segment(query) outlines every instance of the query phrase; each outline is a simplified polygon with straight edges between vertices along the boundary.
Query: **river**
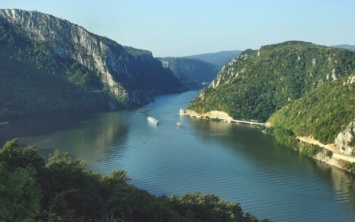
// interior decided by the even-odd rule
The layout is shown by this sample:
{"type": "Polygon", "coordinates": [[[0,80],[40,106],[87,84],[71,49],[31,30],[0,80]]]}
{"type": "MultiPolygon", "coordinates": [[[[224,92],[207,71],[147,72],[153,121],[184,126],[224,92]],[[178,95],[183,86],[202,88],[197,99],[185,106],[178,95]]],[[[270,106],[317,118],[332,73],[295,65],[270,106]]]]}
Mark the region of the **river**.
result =
{"type": "Polygon", "coordinates": [[[355,221],[355,176],[319,162],[276,144],[274,140],[252,126],[202,120],[178,115],[179,108],[185,108],[190,100],[195,97],[197,90],[178,94],[160,96],[152,103],[142,108],[123,111],[93,114],[65,114],[18,120],[0,126],[0,142],[16,137],[24,144],[33,144],[38,146],[43,153],[48,153],[55,149],[60,149],[69,152],[73,157],[87,161],[90,169],[108,174],[115,169],[126,169],[132,183],[155,194],[178,195],[189,192],[213,193],[227,200],[239,202],[245,212],[249,212],[261,219],[268,218],[274,221],[355,221]],[[160,121],[159,126],[149,123],[146,119],[149,114],[160,121]],[[181,127],[176,125],[177,120],[183,123],[181,127]]]}

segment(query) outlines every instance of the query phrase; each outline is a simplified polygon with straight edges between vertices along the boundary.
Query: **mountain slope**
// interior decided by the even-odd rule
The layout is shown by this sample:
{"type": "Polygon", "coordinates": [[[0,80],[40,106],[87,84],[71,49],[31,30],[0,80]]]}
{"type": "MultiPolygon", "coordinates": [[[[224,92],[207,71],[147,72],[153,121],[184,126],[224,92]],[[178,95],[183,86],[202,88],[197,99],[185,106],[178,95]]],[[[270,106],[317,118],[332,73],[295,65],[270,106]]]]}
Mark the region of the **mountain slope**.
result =
{"type": "Polygon", "coordinates": [[[217,67],[207,62],[202,61],[197,59],[193,59],[181,57],[166,57],[164,58],[159,58],[163,65],[163,67],[168,68],[172,70],[175,76],[177,76],[180,80],[182,82],[189,87],[201,87],[201,83],[206,82],[210,83],[216,76],[218,72],[217,67]]]}
{"type": "Polygon", "coordinates": [[[224,66],[216,78],[207,89],[202,90],[196,98],[190,103],[188,108],[203,113],[214,110],[224,111],[235,119],[241,119],[265,121],[276,111],[280,109],[291,101],[299,98],[307,92],[312,90],[326,82],[335,80],[343,76],[351,74],[355,67],[355,52],[342,49],[338,49],[302,42],[292,41],[279,44],[263,46],[260,50],[246,50],[240,56],[224,66]]]}
{"type": "Polygon", "coordinates": [[[189,56],[185,56],[185,58],[191,58],[200,60],[216,65],[218,68],[219,69],[229,62],[234,58],[238,56],[242,52],[238,50],[233,50],[235,51],[223,51],[215,53],[208,53],[196,55],[189,56]]]}
{"type": "MultiPolygon", "coordinates": [[[[290,135],[303,136],[311,136],[315,139],[325,144],[336,144],[339,148],[344,147],[349,143],[354,151],[355,149],[355,132],[350,133],[348,141],[343,142],[344,139],[338,138],[340,133],[345,130],[349,126],[353,126],[350,131],[355,129],[355,76],[350,76],[339,80],[324,84],[316,89],[307,93],[301,98],[287,105],[272,115],[268,121],[270,122],[273,128],[279,128],[285,131],[289,131],[290,135]]],[[[347,154],[352,154],[349,150],[347,154]]],[[[345,151],[345,149],[339,151],[345,151]]]]}
{"type": "Polygon", "coordinates": [[[151,52],[122,46],[110,39],[92,34],[81,27],[64,20],[43,13],[18,10],[0,10],[0,38],[1,56],[3,68],[0,72],[0,80],[12,91],[2,92],[0,114],[12,116],[6,103],[10,101],[13,106],[17,106],[14,111],[21,111],[24,115],[32,112],[36,113],[39,109],[27,108],[34,105],[38,97],[42,97],[42,106],[47,101],[54,101],[44,106],[44,110],[67,110],[72,106],[77,109],[86,108],[90,110],[101,109],[106,109],[113,104],[117,107],[131,107],[143,105],[151,101],[153,95],[164,93],[177,92],[184,90],[182,84],[173,74],[171,70],[163,68],[160,61],[153,58],[151,52]],[[67,105],[54,105],[56,100],[66,101],[67,105]],[[12,95],[23,102],[18,103],[13,100],[12,95]],[[86,103],[91,100],[97,100],[90,105],[86,103]],[[77,94],[78,99],[71,98],[73,94],[77,94]],[[68,95],[64,96],[59,91],[65,91],[68,95]],[[21,89],[29,92],[27,96],[21,89]]]}

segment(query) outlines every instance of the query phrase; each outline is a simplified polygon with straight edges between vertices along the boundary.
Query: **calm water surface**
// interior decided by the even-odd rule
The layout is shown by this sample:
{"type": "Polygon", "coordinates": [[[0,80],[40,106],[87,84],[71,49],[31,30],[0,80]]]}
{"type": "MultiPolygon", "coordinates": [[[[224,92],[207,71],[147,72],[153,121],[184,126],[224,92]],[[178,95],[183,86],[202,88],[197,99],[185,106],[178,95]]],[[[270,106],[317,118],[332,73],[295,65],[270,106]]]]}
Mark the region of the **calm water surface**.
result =
{"type": "Polygon", "coordinates": [[[54,149],[66,150],[74,157],[87,161],[91,169],[109,174],[115,169],[126,169],[133,184],[156,194],[179,195],[189,192],[213,193],[225,199],[239,202],[245,212],[249,212],[260,218],[267,218],[277,221],[355,221],[355,177],[335,168],[322,164],[276,144],[272,139],[251,126],[205,121],[178,115],[178,110],[186,107],[189,101],[197,94],[196,90],[184,93],[157,97],[155,102],[139,109],[90,115],[60,115],[20,120],[0,127],[0,141],[18,136],[21,143],[37,145],[43,152],[50,152],[54,149]],[[161,121],[158,127],[146,121],[147,114],[161,121]],[[182,122],[182,127],[175,126],[177,121],[182,122]]]}

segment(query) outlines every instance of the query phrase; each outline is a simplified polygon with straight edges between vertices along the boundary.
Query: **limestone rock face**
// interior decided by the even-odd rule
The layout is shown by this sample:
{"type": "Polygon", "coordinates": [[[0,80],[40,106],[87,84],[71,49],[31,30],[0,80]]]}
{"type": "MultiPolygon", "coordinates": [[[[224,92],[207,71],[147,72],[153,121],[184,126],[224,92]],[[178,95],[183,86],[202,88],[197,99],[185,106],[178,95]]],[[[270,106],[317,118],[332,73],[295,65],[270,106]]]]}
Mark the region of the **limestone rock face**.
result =
{"type": "Polygon", "coordinates": [[[28,11],[13,9],[0,10],[0,18],[4,19],[11,24],[14,28],[21,29],[25,32],[32,41],[46,43],[58,56],[75,60],[97,74],[105,86],[108,87],[112,95],[119,101],[127,106],[139,106],[151,101],[152,95],[160,93],[166,93],[182,91],[183,87],[179,80],[174,76],[170,70],[163,68],[160,62],[152,56],[150,52],[122,46],[116,42],[104,37],[93,34],[83,28],[68,21],[35,11],[28,11]],[[165,85],[157,84],[164,81],[165,85]]]}
{"type": "Polygon", "coordinates": [[[341,153],[344,154],[348,155],[355,156],[355,120],[351,122],[344,131],[340,132],[335,140],[335,145],[339,148],[341,153]]]}

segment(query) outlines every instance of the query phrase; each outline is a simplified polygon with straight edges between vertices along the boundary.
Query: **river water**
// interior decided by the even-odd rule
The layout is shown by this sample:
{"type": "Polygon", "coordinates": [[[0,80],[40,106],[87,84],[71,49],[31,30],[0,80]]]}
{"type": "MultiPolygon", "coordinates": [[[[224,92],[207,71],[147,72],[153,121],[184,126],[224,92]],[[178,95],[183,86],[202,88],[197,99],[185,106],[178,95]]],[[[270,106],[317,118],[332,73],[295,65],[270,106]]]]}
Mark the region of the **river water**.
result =
{"type": "Polygon", "coordinates": [[[238,201],[245,212],[249,212],[261,219],[268,218],[274,221],[355,221],[355,177],[336,168],[323,164],[276,144],[273,139],[251,126],[207,121],[178,115],[179,108],[186,108],[187,104],[197,93],[196,90],[183,93],[156,97],[156,101],[142,108],[125,111],[91,114],[66,114],[19,120],[0,126],[0,142],[15,137],[19,138],[21,143],[37,145],[43,153],[48,153],[55,149],[60,149],[69,152],[73,157],[87,161],[90,169],[109,174],[115,169],[126,169],[132,183],[155,194],[178,195],[190,192],[212,193],[230,201],[238,201]],[[161,123],[157,126],[147,122],[147,116],[153,116],[161,123]],[[177,121],[182,123],[181,128],[176,125],[177,121]]]}

